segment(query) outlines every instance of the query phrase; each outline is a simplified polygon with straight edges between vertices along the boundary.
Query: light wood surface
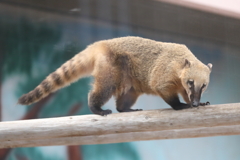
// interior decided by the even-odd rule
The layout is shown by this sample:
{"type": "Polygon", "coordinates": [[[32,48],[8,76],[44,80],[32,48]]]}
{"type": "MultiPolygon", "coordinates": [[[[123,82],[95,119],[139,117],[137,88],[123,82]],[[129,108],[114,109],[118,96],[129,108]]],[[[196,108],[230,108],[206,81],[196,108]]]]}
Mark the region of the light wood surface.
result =
{"type": "Polygon", "coordinates": [[[162,139],[188,138],[227,135],[235,135],[240,134],[240,104],[237,103],[231,104],[213,105],[205,107],[193,108],[177,111],[170,109],[154,110],[134,112],[112,114],[104,117],[96,115],[87,115],[53,118],[3,122],[0,123],[0,148],[40,146],[53,145],[73,145],[94,144],[113,143],[148,140],[162,139]]]}

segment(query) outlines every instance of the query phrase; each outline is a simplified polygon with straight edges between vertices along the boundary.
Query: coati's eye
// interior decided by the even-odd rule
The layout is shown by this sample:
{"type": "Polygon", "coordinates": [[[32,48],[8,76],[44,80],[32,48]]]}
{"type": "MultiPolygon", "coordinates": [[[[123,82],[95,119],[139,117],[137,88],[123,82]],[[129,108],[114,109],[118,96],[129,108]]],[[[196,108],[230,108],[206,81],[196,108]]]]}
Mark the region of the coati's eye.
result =
{"type": "Polygon", "coordinates": [[[194,80],[190,79],[189,79],[187,83],[191,86],[194,84],[194,80]]]}
{"type": "Polygon", "coordinates": [[[205,88],[207,84],[205,82],[202,86],[202,88],[205,88]]]}
{"type": "Polygon", "coordinates": [[[191,88],[192,88],[194,84],[194,80],[190,79],[187,81],[187,84],[190,89],[191,88]]]}

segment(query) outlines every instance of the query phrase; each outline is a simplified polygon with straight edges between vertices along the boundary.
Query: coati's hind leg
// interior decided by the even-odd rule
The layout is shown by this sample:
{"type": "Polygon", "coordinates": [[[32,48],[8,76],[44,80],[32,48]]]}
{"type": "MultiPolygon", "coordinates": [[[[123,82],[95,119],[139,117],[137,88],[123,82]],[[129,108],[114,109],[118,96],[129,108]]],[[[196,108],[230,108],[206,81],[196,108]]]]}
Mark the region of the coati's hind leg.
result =
{"type": "Polygon", "coordinates": [[[104,116],[112,113],[112,111],[108,109],[106,110],[101,109],[101,108],[111,97],[114,91],[114,86],[110,84],[105,81],[100,81],[97,79],[96,79],[93,85],[93,89],[90,92],[88,96],[88,104],[91,111],[95,114],[101,115],[104,116]]]}
{"type": "Polygon", "coordinates": [[[189,104],[181,103],[177,94],[168,94],[164,93],[166,94],[161,94],[161,96],[164,100],[164,101],[170,105],[174,110],[179,110],[189,108],[192,106],[189,104]]]}
{"type": "Polygon", "coordinates": [[[115,72],[112,70],[112,66],[105,61],[107,60],[103,58],[105,58],[104,56],[96,65],[95,71],[93,73],[94,78],[93,88],[90,92],[88,96],[88,104],[91,111],[95,114],[101,115],[104,116],[112,113],[112,111],[108,109],[106,110],[101,109],[101,108],[112,96],[115,91],[115,83],[113,73],[115,72]]]}
{"type": "Polygon", "coordinates": [[[143,109],[131,109],[132,106],[136,101],[140,94],[136,92],[132,87],[127,93],[118,97],[117,96],[116,102],[117,110],[120,112],[129,112],[136,111],[140,111],[143,109]]]}

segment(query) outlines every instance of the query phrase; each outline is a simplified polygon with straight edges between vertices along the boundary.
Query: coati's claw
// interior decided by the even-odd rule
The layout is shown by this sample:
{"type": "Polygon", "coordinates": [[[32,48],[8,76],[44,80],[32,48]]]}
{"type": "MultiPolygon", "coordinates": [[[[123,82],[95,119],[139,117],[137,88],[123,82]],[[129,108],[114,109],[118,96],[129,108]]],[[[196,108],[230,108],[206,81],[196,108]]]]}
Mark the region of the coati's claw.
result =
{"type": "Polygon", "coordinates": [[[101,116],[107,116],[107,115],[112,113],[112,111],[108,109],[106,110],[102,110],[100,113],[101,116]]]}

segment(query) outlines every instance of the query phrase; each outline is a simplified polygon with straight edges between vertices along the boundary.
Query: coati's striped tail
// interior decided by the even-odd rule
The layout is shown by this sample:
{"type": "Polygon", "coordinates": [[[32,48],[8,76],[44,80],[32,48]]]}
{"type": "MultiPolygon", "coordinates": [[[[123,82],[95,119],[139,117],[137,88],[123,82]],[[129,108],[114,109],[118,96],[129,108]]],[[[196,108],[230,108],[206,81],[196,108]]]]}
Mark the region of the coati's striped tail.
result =
{"type": "Polygon", "coordinates": [[[18,104],[27,105],[31,104],[40,100],[48,95],[53,92],[61,88],[66,86],[82,77],[86,76],[90,74],[93,68],[93,64],[89,58],[89,56],[86,56],[85,52],[87,52],[86,50],[82,52],[81,52],[65,63],[59,68],[54,72],[47,76],[45,80],[44,80],[33,90],[28,93],[21,96],[18,101],[18,104]]]}

